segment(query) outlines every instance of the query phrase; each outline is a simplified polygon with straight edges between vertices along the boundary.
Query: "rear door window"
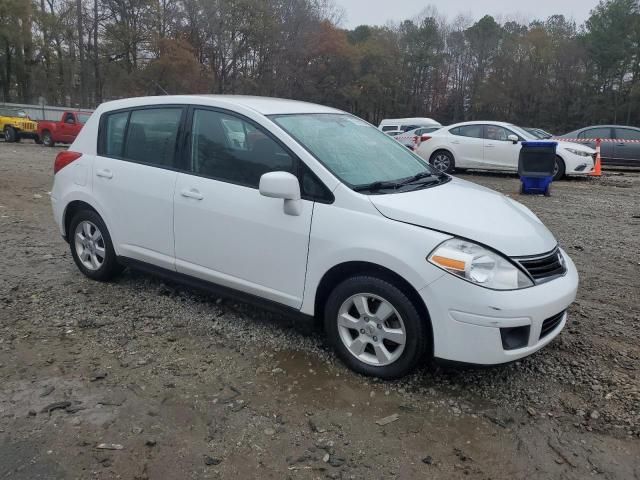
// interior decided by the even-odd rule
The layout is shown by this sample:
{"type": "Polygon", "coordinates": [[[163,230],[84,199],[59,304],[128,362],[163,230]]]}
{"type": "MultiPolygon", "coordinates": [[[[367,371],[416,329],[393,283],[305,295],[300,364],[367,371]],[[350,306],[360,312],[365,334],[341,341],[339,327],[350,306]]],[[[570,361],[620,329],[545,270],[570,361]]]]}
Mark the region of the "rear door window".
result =
{"type": "Polygon", "coordinates": [[[586,130],[582,132],[578,135],[578,138],[591,139],[602,138],[607,139],[611,139],[611,128],[605,127],[599,128],[594,128],[586,130]]]}
{"type": "Polygon", "coordinates": [[[184,108],[179,106],[169,106],[158,108],[146,108],[106,113],[101,121],[98,154],[105,156],[142,163],[165,168],[179,168],[176,152],[178,133],[180,129],[184,108]]]}
{"type": "Polygon", "coordinates": [[[383,132],[386,132],[394,130],[398,130],[398,126],[388,125],[387,126],[383,126],[382,129],[383,132]]]}
{"type": "Polygon", "coordinates": [[[475,138],[483,138],[483,125],[466,125],[451,129],[450,132],[454,135],[475,138]]]}
{"type": "Polygon", "coordinates": [[[176,155],[176,143],[182,115],[183,109],[179,107],[172,107],[168,108],[157,108],[133,110],[130,117],[127,132],[126,142],[123,154],[124,159],[150,164],[156,166],[173,168],[177,167],[175,159],[176,155]]]}

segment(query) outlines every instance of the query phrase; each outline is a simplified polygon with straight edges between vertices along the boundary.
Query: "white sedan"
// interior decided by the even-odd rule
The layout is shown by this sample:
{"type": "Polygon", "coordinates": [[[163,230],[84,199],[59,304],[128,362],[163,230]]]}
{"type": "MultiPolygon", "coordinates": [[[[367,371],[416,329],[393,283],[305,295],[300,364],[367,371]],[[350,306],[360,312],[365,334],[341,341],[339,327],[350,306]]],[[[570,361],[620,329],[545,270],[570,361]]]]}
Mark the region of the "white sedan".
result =
{"type": "MultiPolygon", "coordinates": [[[[429,134],[431,138],[422,142],[415,152],[439,170],[450,173],[455,170],[474,169],[506,171],[517,171],[521,141],[541,141],[523,129],[512,124],[501,122],[483,121],[481,122],[467,122],[451,125],[429,134]]],[[[592,148],[571,142],[557,141],[557,155],[554,176],[556,180],[568,175],[582,175],[590,173],[594,166],[595,152],[592,148]]]]}

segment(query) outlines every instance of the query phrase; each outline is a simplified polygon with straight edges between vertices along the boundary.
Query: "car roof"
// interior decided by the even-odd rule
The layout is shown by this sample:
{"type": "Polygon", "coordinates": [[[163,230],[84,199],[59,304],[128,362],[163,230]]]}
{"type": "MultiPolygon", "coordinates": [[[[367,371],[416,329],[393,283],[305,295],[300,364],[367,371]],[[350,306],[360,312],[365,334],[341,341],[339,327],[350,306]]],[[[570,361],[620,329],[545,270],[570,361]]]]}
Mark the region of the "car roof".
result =
{"type": "Polygon", "coordinates": [[[307,113],[344,113],[346,112],[329,107],[301,101],[286,99],[267,97],[240,95],[219,95],[202,94],[198,95],[177,95],[137,97],[111,101],[103,104],[105,110],[151,105],[172,104],[194,104],[216,106],[240,106],[251,109],[263,115],[307,113]]]}
{"type": "Polygon", "coordinates": [[[435,120],[431,118],[425,117],[411,117],[407,118],[383,119],[380,123],[380,125],[387,124],[410,123],[419,123],[426,122],[430,125],[440,125],[440,123],[435,120]]]}
{"type": "Polygon", "coordinates": [[[640,128],[632,126],[626,125],[615,125],[611,124],[609,125],[594,125],[586,127],[577,130],[575,131],[580,131],[589,129],[598,128],[628,128],[636,130],[640,130],[640,128]]]}
{"type": "Polygon", "coordinates": [[[472,121],[462,122],[450,125],[446,128],[448,128],[471,125],[492,125],[506,127],[512,127],[516,125],[508,122],[490,121],[485,121],[479,120],[477,121],[472,121]]]}

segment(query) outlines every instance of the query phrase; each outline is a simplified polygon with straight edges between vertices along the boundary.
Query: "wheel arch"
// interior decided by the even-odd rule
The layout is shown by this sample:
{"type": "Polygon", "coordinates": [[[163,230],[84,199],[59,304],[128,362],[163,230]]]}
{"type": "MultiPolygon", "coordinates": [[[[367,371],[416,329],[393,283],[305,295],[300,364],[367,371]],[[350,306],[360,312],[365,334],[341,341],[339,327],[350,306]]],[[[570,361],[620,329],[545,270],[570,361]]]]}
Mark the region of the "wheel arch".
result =
{"type": "Polygon", "coordinates": [[[346,279],[358,275],[371,275],[385,280],[399,288],[410,300],[414,305],[420,315],[427,323],[429,335],[430,348],[433,352],[433,332],[431,322],[431,318],[427,307],[416,289],[405,279],[400,275],[388,268],[375,263],[363,261],[349,261],[335,265],[325,273],[319,283],[315,293],[314,306],[314,316],[321,321],[324,315],[324,309],[327,299],[334,287],[346,279]]]}
{"type": "MultiPolygon", "coordinates": [[[[69,226],[73,217],[78,211],[85,210],[89,210],[95,212],[102,220],[105,224],[113,241],[113,232],[111,228],[110,223],[101,210],[101,209],[91,203],[85,199],[80,199],[76,198],[67,203],[62,214],[62,227],[64,228],[63,237],[69,243],[69,226]]],[[[114,241],[114,249],[116,249],[116,245],[114,241]]]]}
{"type": "Polygon", "coordinates": [[[450,154],[454,160],[454,162],[456,157],[455,155],[451,148],[443,146],[440,146],[433,150],[429,157],[429,162],[437,153],[442,152],[444,152],[450,154]]]}

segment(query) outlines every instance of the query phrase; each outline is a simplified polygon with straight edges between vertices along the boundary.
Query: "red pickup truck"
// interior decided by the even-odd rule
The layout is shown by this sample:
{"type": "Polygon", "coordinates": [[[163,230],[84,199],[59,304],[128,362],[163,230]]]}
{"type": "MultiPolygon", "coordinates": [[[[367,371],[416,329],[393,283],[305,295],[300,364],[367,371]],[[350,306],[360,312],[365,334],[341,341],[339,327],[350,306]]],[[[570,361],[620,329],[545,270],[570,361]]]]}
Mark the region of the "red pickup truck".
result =
{"type": "Polygon", "coordinates": [[[38,121],[38,137],[44,146],[52,147],[57,143],[62,143],[69,144],[73,142],[85,123],[92,113],[72,111],[67,111],[62,114],[61,121],[56,122],[48,121],[38,121]]]}

